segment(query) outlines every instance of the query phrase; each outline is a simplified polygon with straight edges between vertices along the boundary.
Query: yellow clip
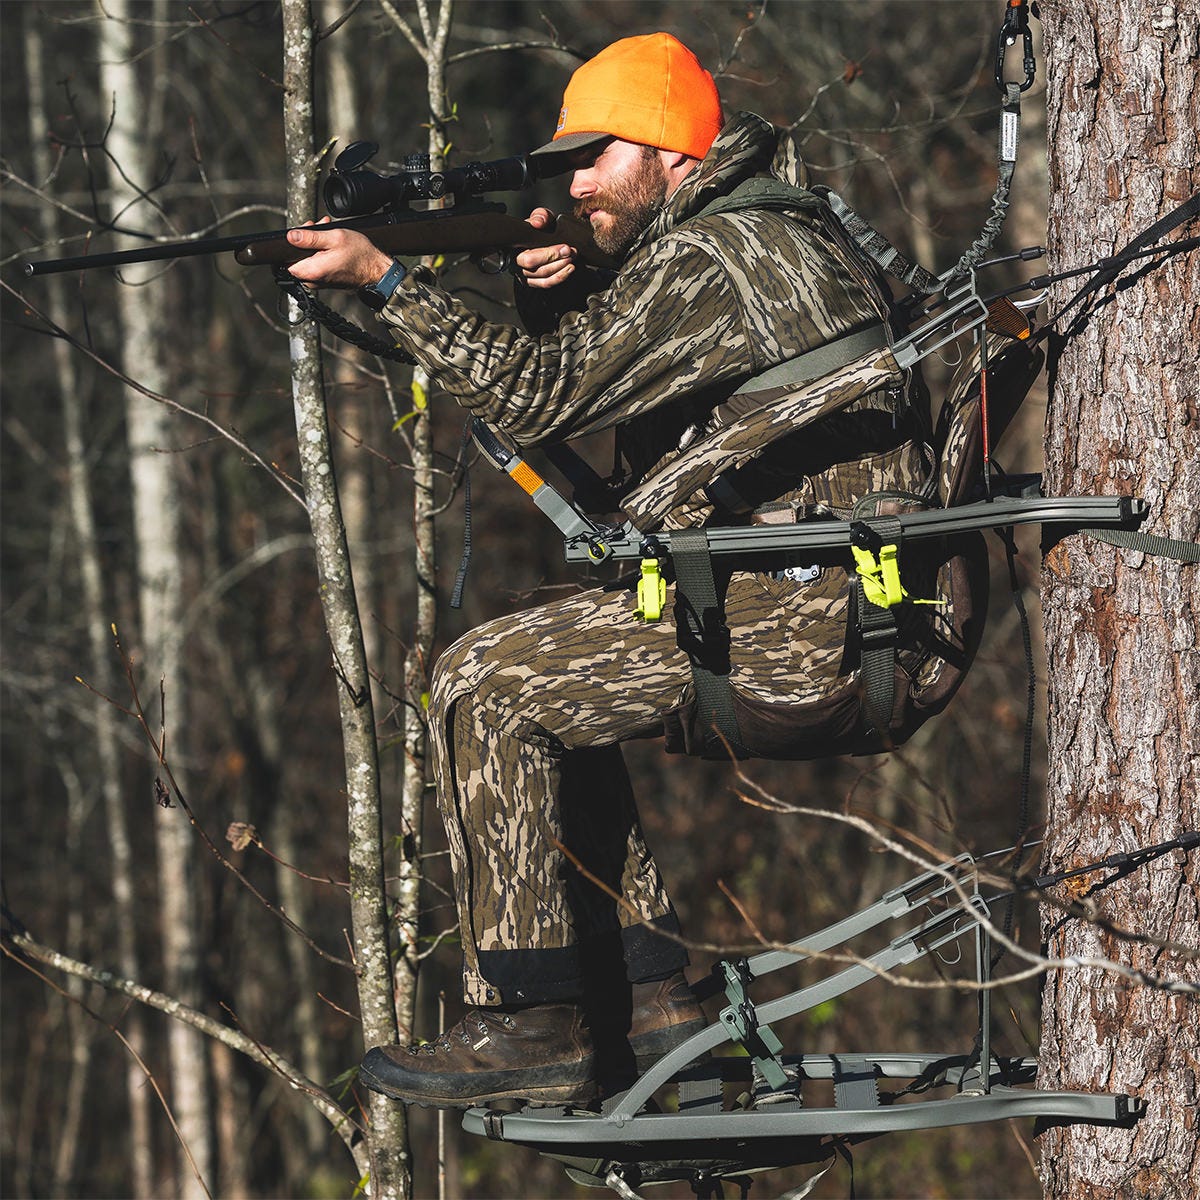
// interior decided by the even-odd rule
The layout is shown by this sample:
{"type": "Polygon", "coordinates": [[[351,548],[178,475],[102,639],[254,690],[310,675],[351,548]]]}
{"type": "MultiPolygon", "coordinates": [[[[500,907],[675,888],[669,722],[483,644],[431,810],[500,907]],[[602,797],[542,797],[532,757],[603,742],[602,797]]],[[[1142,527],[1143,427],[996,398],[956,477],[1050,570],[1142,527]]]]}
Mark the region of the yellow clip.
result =
{"type": "Polygon", "coordinates": [[[900,603],[907,595],[900,581],[898,562],[898,548],[894,543],[881,547],[878,558],[869,550],[852,545],[851,548],[857,565],[856,569],[863,582],[864,593],[868,601],[879,607],[890,608],[900,603]]]}
{"type": "Polygon", "coordinates": [[[659,572],[659,560],[655,558],[641,559],[641,577],[638,582],[637,593],[638,606],[634,614],[646,621],[657,621],[661,618],[666,596],[666,582],[659,572]]]}
{"type": "Polygon", "coordinates": [[[890,608],[906,600],[916,604],[943,605],[947,602],[941,600],[912,598],[901,583],[898,562],[898,547],[895,543],[880,547],[878,558],[870,551],[852,544],[851,549],[856,562],[856,572],[862,578],[865,599],[879,607],[890,608]]]}

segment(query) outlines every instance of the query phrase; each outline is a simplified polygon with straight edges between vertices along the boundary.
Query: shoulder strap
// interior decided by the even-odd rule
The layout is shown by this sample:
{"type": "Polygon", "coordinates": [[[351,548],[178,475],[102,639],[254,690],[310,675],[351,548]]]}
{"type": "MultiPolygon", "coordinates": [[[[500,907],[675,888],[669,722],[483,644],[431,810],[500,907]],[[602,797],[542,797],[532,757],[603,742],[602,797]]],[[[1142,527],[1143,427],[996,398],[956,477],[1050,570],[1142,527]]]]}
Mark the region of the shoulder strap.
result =
{"type": "Polygon", "coordinates": [[[776,211],[821,208],[824,204],[823,199],[812,191],[790,185],[771,176],[754,176],[741,182],[732,191],[713,200],[688,219],[691,220],[713,215],[739,212],[754,209],[766,209],[776,211]]]}

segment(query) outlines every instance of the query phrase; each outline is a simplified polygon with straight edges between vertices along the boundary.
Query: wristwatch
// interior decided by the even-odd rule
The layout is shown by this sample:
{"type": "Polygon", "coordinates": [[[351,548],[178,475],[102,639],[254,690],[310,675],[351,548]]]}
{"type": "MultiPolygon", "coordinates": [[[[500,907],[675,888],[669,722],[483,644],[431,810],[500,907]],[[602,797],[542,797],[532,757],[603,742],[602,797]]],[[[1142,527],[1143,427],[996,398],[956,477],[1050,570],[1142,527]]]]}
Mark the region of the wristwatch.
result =
{"type": "Polygon", "coordinates": [[[357,293],[359,299],[375,312],[381,311],[407,274],[406,267],[395,261],[376,283],[360,288],[357,293]]]}

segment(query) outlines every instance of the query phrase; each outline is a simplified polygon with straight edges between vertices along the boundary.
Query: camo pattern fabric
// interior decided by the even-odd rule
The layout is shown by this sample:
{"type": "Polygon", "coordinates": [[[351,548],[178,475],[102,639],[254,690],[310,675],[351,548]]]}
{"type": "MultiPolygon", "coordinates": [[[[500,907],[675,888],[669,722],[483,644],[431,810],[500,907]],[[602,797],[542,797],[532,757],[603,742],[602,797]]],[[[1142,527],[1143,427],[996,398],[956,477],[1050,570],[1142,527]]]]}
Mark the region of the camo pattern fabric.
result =
{"type": "MultiPolygon", "coordinates": [[[[682,962],[669,897],[639,827],[618,743],[663,732],[663,717],[689,694],[691,671],[668,610],[660,622],[641,622],[630,590],[596,592],[491,622],[458,641],[437,663],[429,713],[439,802],[448,833],[462,934],[465,998],[479,1005],[580,994],[585,946],[618,928],[630,978],[652,978],[682,962]],[[564,844],[629,904],[616,905],[578,871],[556,843],[564,844]]],[[[746,379],[805,351],[886,318],[887,299],[820,205],[698,215],[743,182],[777,168],[799,187],[802,164],[765,120],[745,113],[730,120],[705,159],[677,188],[608,288],[540,336],[486,320],[414,271],[380,314],[396,339],[458,403],[525,447],[615,427],[634,483],[655,464],[669,465],[746,379]]],[[[843,664],[849,595],[844,569],[832,568],[806,587],[756,574],[735,575],[726,596],[733,687],[747,696],[803,704],[847,685],[843,664]]],[[[775,461],[752,481],[754,503],[853,498],[876,486],[878,469],[887,466],[889,485],[903,489],[918,483],[912,433],[898,408],[891,365],[885,363],[871,392],[803,430],[803,446],[785,438],[775,461]]],[[[671,495],[663,521],[677,525],[706,520],[712,509],[690,478],[671,495]]]]}
{"type": "Polygon", "coordinates": [[[552,334],[535,337],[516,328],[487,321],[451,295],[410,273],[380,315],[398,344],[418,357],[435,383],[471,412],[527,447],[623,425],[622,446],[635,478],[677,446],[682,435],[749,377],[866,324],[887,318],[887,297],[864,281],[862,264],[831,229],[824,206],[697,216],[706,205],[769,167],[776,152],[777,132],[763,119],[743,113],[729,122],[703,163],[685,179],[635,247],[611,287],[592,297],[581,312],[566,315],[552,334]]]}
{"type": "MultiPolygon", "coordinates": [[[[629,934],[641,921],[670,933],[677,929],[668,893],[643,837],[617,743],[662,734],[662,713],[678,704],[691,686],[690,663],[677,644],[671,587],[662,621],[646,622],[637,617],[633,590],[588,591],[568,600],[491,621],[468,633],[439,658],[434,671],[430,725],[437,793],[451,851],[464,950],[464,990],[468,1003],[491,1004],[578,995],[581,975],[579,947],[618,926],[629,934]],[[625,898],[620,906],[579,872],[572,857],[625,898]]],[[[808,588],[750,572],[733,576],[726,596],[733,684],[741,691],[767,699],[818,700],[836,686],[846,623],[846,572],[830,569],[808,588]]],[[[630,978],[651,977],[687,961],[677,943],[667,938],[633,940],[640,958],[633,962],[627,937],[626,958],[630,978]]]]}
{"type": "MultiPolygon", "coordinates": [[[[890,352],[871,352],[838,372],[830,379],[819,379],[799,388],[779,387],[755,397],[759,407],[736,422],[725,425],[659,469],[622,499],[622,510],[643,533],[656,531],[673,510],[727,470],[734,470],[762,454],[767,447],[783,437],[794,435],[799,428],[863,399],[869,393],[902,383],[902,374],[890,352]]],[[[912,473],[902,480],[877,480],[868,486],[878,489],[913,485],[912,473]]]]}

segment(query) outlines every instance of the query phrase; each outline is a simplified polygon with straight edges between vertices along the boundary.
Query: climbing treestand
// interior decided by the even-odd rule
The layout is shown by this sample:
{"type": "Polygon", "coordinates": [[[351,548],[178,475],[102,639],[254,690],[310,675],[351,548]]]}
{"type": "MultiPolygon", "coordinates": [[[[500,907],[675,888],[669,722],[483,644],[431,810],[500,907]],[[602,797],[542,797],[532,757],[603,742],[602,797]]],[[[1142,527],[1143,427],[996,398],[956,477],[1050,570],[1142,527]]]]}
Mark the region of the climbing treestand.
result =
{"type": "MultiPolygon", "coordinates": [[[[981,863],[965,854],[910,879],[866,908],[784,948],[718,963],[695,990],[702,999],[725,996],[717,1021],[657,1061],[628,1090],[605,1101],[601,1113],[562,1107],[503,1112],[482,1108],[468,1109],[462,1124],[471,1133],[530,1146],[559,1161],[576,1182],[607,1187],[628,1198],[639,1185],[689,1180],[698,1195],[718,1193],[721,1179],[747,1186],[749,1174],[784,1166],[832,1162],[856,1144],[888,1132],[956,1126],[1019,1117],[1054,1123],[1132,1124],[1142,1113],[1141,1101],[1131,1095],[1039,1090],[1029,1087],[1037,1073],[1037,1059],[995,1054],[991,1038],[992,905],[1005,895],[984,896],[980,886],[981,863]],[[979,1022],[974,1043],[963,1052],[859,1052],[836,1054],[787,1054],[773,1025],[843,996],[863,984],[933,955],[952,963],[949,953],[959,942],[969,945],[975,970],[967,984],[977,995],[979,1022]],[[756,1005],[750,986],[760,978],[816,960],[819,955],[851,964],[777,999],[756,1005]],[[832,1082],[833,1106],[805,1107],[801,1090],[810,1081],[832,1082]],[[715,1056],[725,1046],[741,1053],[715,1056]]],[[[1124,873],[1163,852],[1200,845],[1200,834],[1190,834],[1136,856],[1125,855],[1087,867],[1124,873]]],[[[1043,876],[1026,886],[1046,887],[1059,879],[1043,876]]]]}
{"type": "MultiPolygon", "coordinates": [[[[865,736],[833,753],[885,751],[912,731],[890,724],[900,684],[895,669],[896,625],[906,606],[921,602],[904,585],[904,560],[925,546],[942,546],[941,567],[986,531],[1040,524],[1048,541],[1078,531],[1145,552],[1200,562],[1200,546],[1142,533],[1149,506],[1134,496],[1043,497],[1040,476],[998,477],[990,451],[1043,365],[1038,344],[1065,312],[1112,283],[1127,266],[1194,249],[1200,239],[1161,240],[1200,212],[1199,193],[1106,260],[987,297],[979,285],[985,258],[1003,219],[1016,155],[1019,96],[1033,81],[1034,66],[1026,0],[1009,0],[997,47],[996,82],[1003,96],[999,184],[986,230],[955,267],[938,278],[910,263],[835,194],[822,192],[849,239],[910,289],[900,339],[865,329],[773,369],[744,387],[763,402],[711,433],[621,499],[622,522],[599,520],[551,485],[508,439],[475,420],[471,433],[484,455],[514,478],[563,533],[568,562],[639,562],[639,614],[659,620],[667,592],[664,571],[675,576],[677,624],[693,613],[691,634],[701,647],[720,611],[712,564],[780,563],[799,584],[833,562],[847,566],[854,578],[865,736]],[[939,461],[924,496],[871,497],[846,519],[828,512],[793,524],[744,524],[666,531],[659,522],[675,505],[737,471],[813,411],[823,414],[900,381],[928,355],[962,338],[972,343],[943,400],[932,447],[939,461]],[[1013,296],[1077,274],[1087,279],[1069,303],[1037,331],[1013,296]],[[1003,80],[1005,50],[1019,40],[1024,50],[1024,82],[1003,80]]],[[[1136,1095],[1038,1090],[1036,1058],[1002,1056],[992,1048],[993,905],[1018,891],[1045,888],[1061,877],[1015,881],[1016,848],[1003,860],[1012,889],[986,886],[984,865],[967,854],[925,870],[864,909],[785,947],[718,962],[696,989],[701,999],[723,998],[718,1019],[655,1063],[626,1090],[605,1100],[599,1112],[570,1108],[468,1109],[463,1128],[481,1136],[530,1146],[563,1163],[571,1179],[633,1197],[639,1186],[687,1179],[698,1196],[720,1194],[723,1179],[747,1188],[752,1173],[799,1163],[828,1166],[858,1143],[887,1133],[1031,1116],[1040,1124],[1133,1124],[1144,1110],[1136,1095]],[[978,1024],[972,1044],[955,1051],[816,1054],[786,1051],[776,1025],[930,956],[974,963],[970,976],[953,983],[977,994],[978,1024]],[[751,994],[757,979],[822,962],[831,973],[776,999],[756,1003],[751,994]],[[833,1104],[812,1107],[812,1093],[829,1094],[833,1104]]],[[[728,682],[693,656],[698,728],[708,744],[687,750],[710,757],[743,757],[728,682]]],[[[1158,854],[1200,846],[1200,833],[1185,833],[1171,842],[1085,867],[1127,874],[1158,854]]],[[[581,461],[559,448],[550,459],[582,496],[603,486],[581,461]]],[[[967,662],[978,634],[962,638],[967,662]]],[[[1011,257],[1036,259],[1041,247],[1011,257]]]]}

